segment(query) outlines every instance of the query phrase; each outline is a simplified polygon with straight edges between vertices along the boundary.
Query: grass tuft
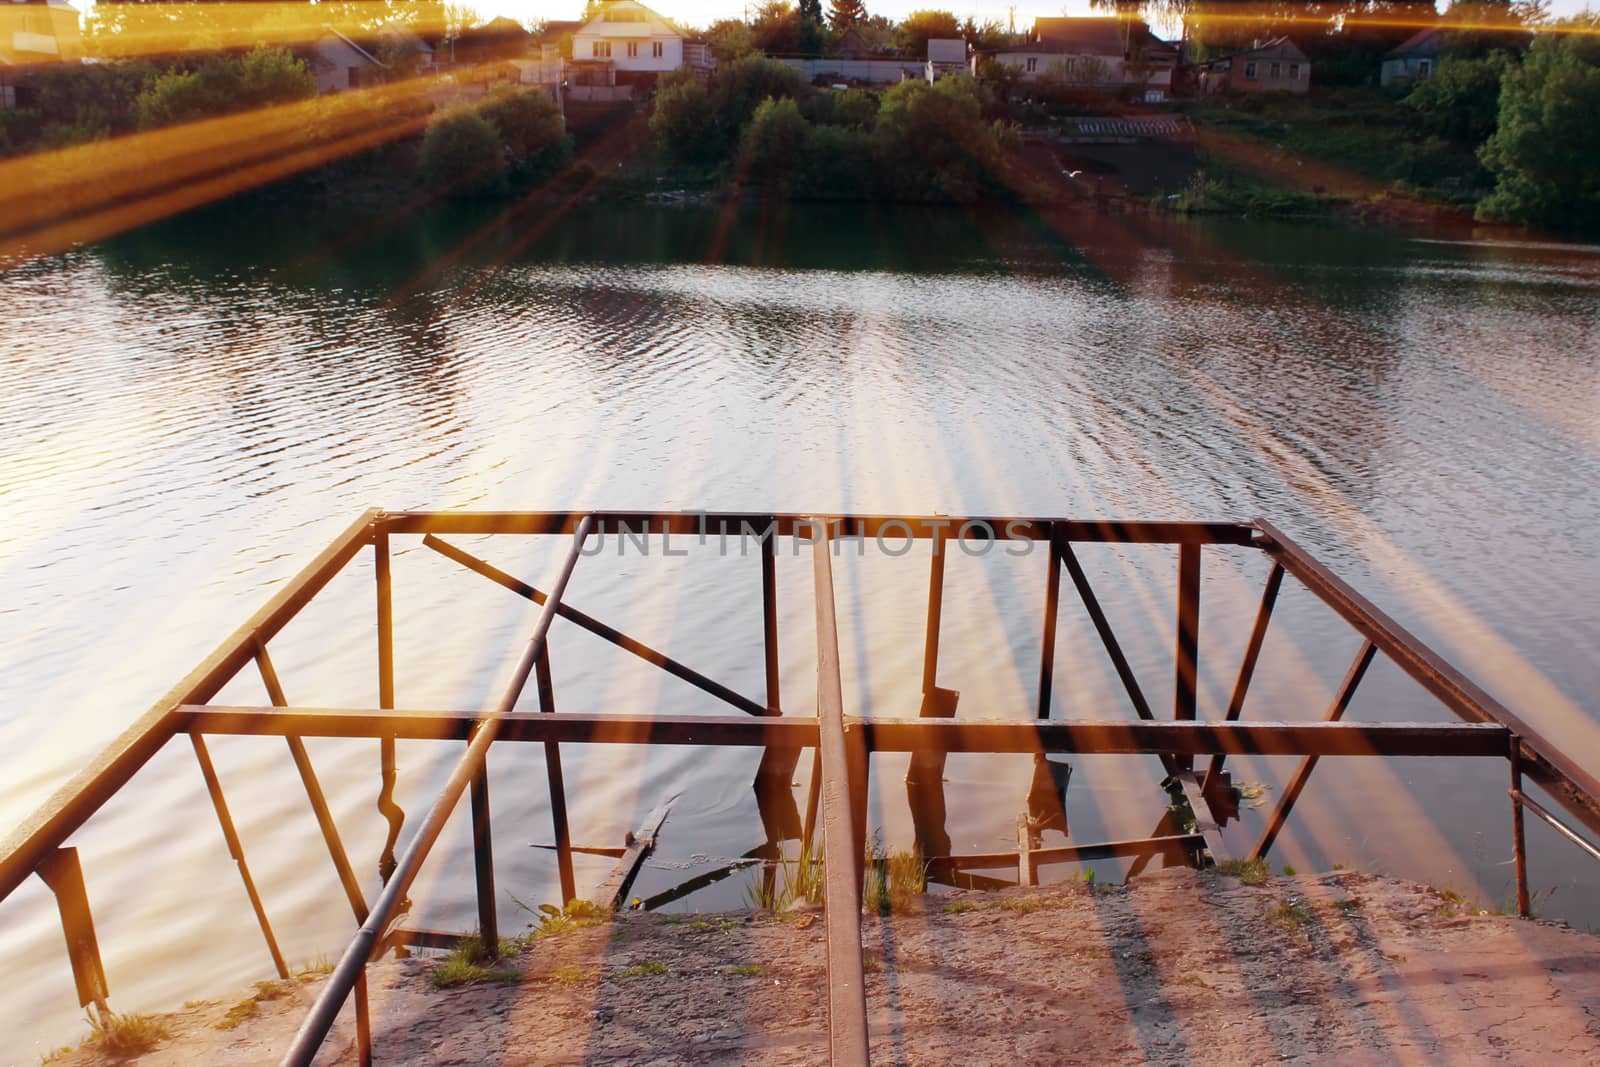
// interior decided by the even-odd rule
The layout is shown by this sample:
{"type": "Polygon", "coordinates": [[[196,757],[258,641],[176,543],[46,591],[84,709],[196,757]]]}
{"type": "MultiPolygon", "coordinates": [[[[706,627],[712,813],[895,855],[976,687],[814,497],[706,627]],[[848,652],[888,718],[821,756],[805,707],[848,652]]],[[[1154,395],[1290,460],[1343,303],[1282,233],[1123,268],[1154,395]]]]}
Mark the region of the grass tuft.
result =
{"type": "Polygon", "coordinates": [[[1217,874],[1236,878],[1244,885],[1263,885],[1271,874],[1264,857],[1252,860],[1238,859],[1228,859],[1214,865],[1213,872],[1217,874]]]}
{"type": "Polygon", "coordinates": [[[1045,898],[1034,895],[1005,896],[996,904],[999,908],[1019,914],[1027,914],[1042,910],[1050,906],[1049,902],[1045,898]]]}
{"type": "Polygon", "coordinates": [[[452,952],[433,967],[429,974],[429,983],[436,991],[479,982],[514,982],[520,979],[522,971],[505,965],[504,960],[517,954],[523,945],[518,939],[502,939],[500,943],[500,957],[498,961],[490,960],[478,935],[463,937],[452,952]]]}
{"type": "Polygon", "coordinates": [[[914,912],[927,887],[926,873],[927,866],[918,848],[885,853],[875,840],[869,844],[866,852],[863,891],[863,907],[868,913],[885,914],[902,914],[914,912]]]}
{"type": "Polygon", "coordinates": [[[635,978],[660,975],[669,972],[666,964],[657,960],[649,960],[637,965],[626,968],[616,972],[616,977],[625,980],[635,978]]]}
{"type": "Polygon", "coordinates": [[[821,858],[814,856],[809,845],[803,845],[795,860],[779,860],[774,877],[766,877],[765,872],[747,887],[746,896],[751,907],[776,913],[784,912],[802,903],[816,905],[822,904],[824,870],[821,858]]]}
{"type": "Polygon", "coordinates": [[[942,913],[953,914],[977,910],[983,910],[984,905],[967,899],[958,899],[944,904],[941,908],[942,913]]]}
{"type": "Polygon", "coordinates": [[[1314,917],[1311,907],[1304,900],[1294,900],[1280,903],[1267,911],[1266,918],[1268,923],[1278,929],[1289,930],[1297,929],[1311,923],[1314,917]]]}
{"type": "Polygon", "coordinates": [[[539,905],[540,924],[531,934],[536,939],[558,936],[571,930],[602,925],[610,919],[610,912],[605,908],[588,900],[576,899],[567,903],[564,908],[558,909],[551,905],[539,905]]]}
{"type": "Polygon", "coordinates": [[[739,976],[751,976],[759,974],[761,970],[759,966],[751,964],[729,966],[723,973],[730,975],[739,976]]]}
{"type": "Polygon", "coordinates": [[[160,1018],[143,1014],[116,1014],[108,1012],[99,1022],[91,1021],[91,1034],[89,1042],[98,1050],[114,1056],[134,1056],[150,1051],[161,1041],[171,1036],[167,1023],[160,1018]]]}
{"type": "Polygon", "coordinates": [[[553,980],[566,984],[573,984],[585,981],[588,977],[587,973],[573,965],[565,965],[553,971],[550,976],[553,980]]]}

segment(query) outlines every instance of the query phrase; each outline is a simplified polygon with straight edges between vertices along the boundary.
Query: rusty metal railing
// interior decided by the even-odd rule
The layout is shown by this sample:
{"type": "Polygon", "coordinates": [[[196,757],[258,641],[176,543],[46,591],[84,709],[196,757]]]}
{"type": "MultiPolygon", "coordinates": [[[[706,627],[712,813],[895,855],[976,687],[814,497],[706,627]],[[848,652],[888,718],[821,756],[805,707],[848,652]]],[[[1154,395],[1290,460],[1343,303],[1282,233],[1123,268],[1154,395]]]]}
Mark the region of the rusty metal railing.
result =
{"type": "Polygon", "coordinates": [[[1016,853],[964,854],[926,847],[934,876],[962,885],[1010,884],[970,872],[1016,863],[1018,882],[1031,884],[1040,864],[1131,857],[1130,876],[1158,858],[1203,863],[1225,855],[1221,828],[1239,815],[1225,767],[1229,755],[1297,755],[1303,758],[1249,855],[1266,856],[1320,759],[1349,756],[1501,758],[1509,762],[1519,911],[1529,913],[1523,815],[1526,808],[1597,859],[1600,851],[1523,790],[1528,776],[1581,824],[1600,833],[1600,782],[1331,573],[1270,523],[1128,523],[1052,518],[616,512],[367,512],[0,846],[0,901],[36,873],[56,894],[79,1002],[105,1013],[108,993],[73,834],[168,741],[186,734],[276,970],[287,972],[203,739],[213,735],[284,736],[357,927],[283,1062],[309,1064],[345,1005],[354,1001],[357,1057],[365,1064],[374,1056],[365,981],[367,963],[394,944],[448,946],[460,935],[396,929],[410,887],[463,794],[470,796],[479,935],[491,955],[498,944],[486,755],[493,744],[544,745],[562,900],[577,896],[559,746],[574,744],[735,745],[764,750],[755,784],[769,843],[750,855],[781,856],[781,842],[822,832],[830,1054],[837,1063],[865,1063],[868,1051],[859,919],[871,754],[912,753],[907,786],[920,843],[939,843],[942,827],[917,811],[918,797],[944,811],[938,771],[950,751],[1033,754],[1039,781],[1065,788],[1049,757],[1069,753],[1154,756],[1162,763],[1164,790],[1186,801],[1194,823],[1180,826],[1167,806],[1148,838],[1037,848],[1022,834],[1016,853]],[[563,594],[590,537],[757,537],[761,543],[763,700],[753,700],[565,602],[563,594]],[[542,608],[499,701],[483,710],[415,710],[395,706],[390,539],[408,537],[542,608]],[[937,685],[945,546],[965,540],[1026,541],[1049,546],[1036,716],[1015,722],[955,716],[960,694],[937,685]],[[915,718],[850,717],[843,704],[831,558],[839,540],[868,537],[932,541],[921,701],[915,718]],[[370,546],[375,559],[378,701],[374,708],[310,708],[291,705],[267,651],[271,640],[352,558],[370,546]],[[1363,644],[1321,722],[1244,722],[1244,703],[1284,579],[1292,577],[1351,624],[1363,644]],[[1072,546],[1086,542],[1176,547],[1173,716],[1159,719],[1072,546]],[[662,669],[733,709],[733,715],[671,716],[556,712],[546,637],[558,617],[662,669]],[[1197,718],[1202,549],[1218,545],[1254,548],[1273,560],[1223,719],[1197,718]],[[391,827],[377,864],[382,885],[370,908],[303,743],[316,736],[378,740],[381,808],[391,827]],[[1065,571],[1138,718],[1088,721],[1051,719],[1061,571],[1065,571]],[[818,704],[814,717],[784,712],[778,686],[776,540],[792,536],[811,544],[817,634],[818,704]],[[400,739],[466,739],[466,751],[396,859],[405,817],[392,798],[400,739]],[[1453,723],[1351,722],[1343,718],[1371,664],[1383,655],[1460,720],[1453,723]],[[443,539],[472,534],[562,536],[571,544],[546,589],[536,588],[443,539]],[[209,705],[224,684],[253,663],[271,705],[245,708],[209,705]],[[816,751],[811,794],[801,820],[789,784],[800,751],[816,751]],[[512,711],[530,676],[537,682],[538,712],[512,711]]]}

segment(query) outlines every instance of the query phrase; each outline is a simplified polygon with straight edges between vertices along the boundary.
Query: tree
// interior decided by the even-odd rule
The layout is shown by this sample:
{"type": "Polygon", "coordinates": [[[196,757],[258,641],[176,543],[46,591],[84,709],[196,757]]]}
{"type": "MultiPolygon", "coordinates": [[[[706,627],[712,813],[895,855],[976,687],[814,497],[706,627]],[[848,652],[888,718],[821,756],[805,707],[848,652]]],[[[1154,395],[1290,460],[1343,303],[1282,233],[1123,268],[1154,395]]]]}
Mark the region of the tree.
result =
{"type": "Polygon", "coordinates": [[[1506,70],[1516,62],[1506,52],[1493,52],[1481,59],[1445,58],[1430,78],[1417,82],[1405,99],[1405,103],[1418,111],[1427,125],[1440,135],[1476,148],[1494,133],[1498,120],[1502,81],[1506,70]]]}
{"type": "Polygon", "coordinates": [[[670,157],[684,163],[699,163],[714,162],[721,154],[723,146],[718,137],[716,118],[709,92],[697,79],[690,78],[662,84],[658,90],[650,125],[663,149],[670,157]]]}
{"type": "Polygon", "coordinates": [[[197,120],[202,118],[275,105],[315,96],[316,83],[306,64],[282,48],[257,48],[241,57],[223,55],[210,57],[192,71],[170,70],[151,81],[134,102],[139,126],[147,128],[197,120]]]}
{"type": "Polygon", "coordinates": [[[820,23],[823,17],[821,0],[798,0],[798,14],[803,19],[808,19],[820,23]]]}
{"type": "Polygon", "coordinates": [[[430,189],[455,195],[470,195],[492,190],[500,185],[507,164],[499,132],[491,122],[476,111],[439,115],[428,126],[419,155],[419,169],[425,183],[430,189]]]}
{"type": "Polygon", "coordinates": [[[750,177],[758,181],[764,180],[770,189],[791,186],[805,158],[810,138],[811,126],[801,115],[793,98],[778,99],[768,98],[757,107],[744,134],[742,157],[750,177]]]}
{"type": "Polygon", "coordinates": [[[723,19],[714,23],[706,33],[707,40],[715,57],[719,63],[727,63],[750,53],[756,49],[754,38],[751,28],[738,19],[723,19]]]}
{"type": "Polygon", "coordinates": [[[570,154],[570,145],[565,134],[561,111],[551,96],[539,89],[507,87],[496,91],[482,109],[482,115],[496,127],[511,164],[526,176],[541,180],[565,164],[570,154]]]}
{"type": "Polygon", "coordinates": [[[1502,81],[1497,129],[1480,150],[1480,158],[1497,178],[1496,191],[1478,206],[1480,217],[1565,229],[1600,231],[1600,170],[1593,161],[1600,158],[1600,124],[1593,120],[1600,111],[1600,36],[1600,15],[1586,13],[1539,34],[1521,65],[1508,68],[1502,81]]]}
{"type": "Polygon", "coordinates": [[[865,21],[868,17],[866,9],[862,0],[832,0],[829,12],[829,25],[837,32],[855,24],[865,21]]]}
{"type": "Polygon", "coordinates": [[[927,55],[927,44],[930,39],[954,39],[962,37],[962,26],[956,16],[946,11],[921,10],[910,13],[900,24],[896,33],[896,45],[902,54],[920,58],[927,55]]]}

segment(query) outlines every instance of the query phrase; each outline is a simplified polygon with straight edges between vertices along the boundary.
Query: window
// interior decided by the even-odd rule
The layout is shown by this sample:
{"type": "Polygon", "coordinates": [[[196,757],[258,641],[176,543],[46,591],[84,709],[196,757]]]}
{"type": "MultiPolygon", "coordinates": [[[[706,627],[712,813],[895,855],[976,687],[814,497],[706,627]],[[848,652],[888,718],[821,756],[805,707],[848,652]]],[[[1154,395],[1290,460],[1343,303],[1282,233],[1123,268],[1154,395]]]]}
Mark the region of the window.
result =
{"type": "Polygon", "coordinates": [[[1026,73],[1037,73],[1037,58],[1029,57],[1026,61],[1026,73]]]}
{"type": "Polygon", "coordinates": [[[1281,78],[1281,64],[1276,62],[1272,62],[1269,68],[1269,78],[1275,80],[1281,78]]]}
{"type": "Polygon", "coordinates": [[[1419,80],[1425,80],[1429,78],[1431,74],[1431,60],[1424,59],[1419,62],[1418,73],[1419,80]]]}
{"type": "Polygon", "coordinates": [[[629,41],[626,46],[626,53],[629,58],[637,58],[638,54],[638,43],[629,41]]]}
{"type": "Polygon", "coordinates": [[[1292,81],[1298,81],[1300,78],[1300,64],[1292,62],[1289,66],[1289,79],[1292,81]]]}
{"type": "Polygon", "coordinates": [[[597,41],[593,43],[593,58],[609,58],[611,55],[611,43],[607,41],[597,41]]]}
{"type": "Polygon", "coordinates": [[[1248,62],[1245,67],[1245,79],[1253,81],[1257,79],[1257,64],[1254,62],[1248,62]]]}
{"type": "Polygon", "coordinates": [[[654,58],[662,58],[664,55],[664,42],[654,42],[652,45],[652,54],[654,58]]]}

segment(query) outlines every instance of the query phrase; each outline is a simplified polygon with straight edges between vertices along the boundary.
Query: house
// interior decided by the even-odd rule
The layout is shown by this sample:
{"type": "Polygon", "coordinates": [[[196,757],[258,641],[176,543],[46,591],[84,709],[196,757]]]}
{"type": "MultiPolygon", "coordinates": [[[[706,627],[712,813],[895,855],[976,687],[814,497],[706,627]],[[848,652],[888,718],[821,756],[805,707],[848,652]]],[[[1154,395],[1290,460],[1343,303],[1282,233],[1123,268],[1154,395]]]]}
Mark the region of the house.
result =
{"type": "Polygon", "coordinates": [[[319,93],[343,92],[380,84],[386,80],[387,70],[373,53],[340,31],[325,25],[323,34],[310,45],[310,65],[319,93]]]}
{"type": "Polygon", "coordinates": [[[929,39],[928,44],[928,55],[926,64],[925,77],[930,84],[945,76],[967,72],[969,68],[968,49],[965,39],[929,39]]]}
{"type": "Polygon", "coordinates": [[[1143,92],[1147,99],[1162,99],[1171,89],[1173,72],[1178,60],[1178,48],[1156,37],[1142,20],[1113,17],[1061,17],[1036,19],[1032,33],[1021,44],[972,56],[972,68],[975,73],[981,60],[990,58],[1014,69],[1022,84],[1056,83],[1111,91],[1130,89],[1143,92]]]}
{"type": "Polygon", "coordinates": [[[1244,93],[1283,92],[1303,94],[1310,90],[1310,64],[1304,52],[1285,35],[1254,44],[1250,49],[1204,61],[1199,74],[1199,89],[1204,94],[1228,91],[1244,93]]]}
{"type": "Polygon", "coordinates": [[[0,110],[9,110],[27,104],[28,88],[17,83],[31,69],[63,63],[81,63],[83,56],[79,14],[75,8],[61,0],[0,0],[0,110]]]}
{"type": "Polygon", "coordinates": [[[525,59],[534,54],[534,35],[514,20],[501,16],[482,25],[462,30],[453,41],[453,63],[478,64],[500,63],[525,59]]]}
{"type": "Polygon", "coordinates": [[[379,30],[374,41],[364,46],[382,60],[392,76],[400,78],[434,73],[437,69],[435,47],[410,31],[396,27],[390,26],[379,30]]]}
{"type": "MultiPolygon", "coordinates": [[[[583,27],[582,21],[546,21],[538,33],[534,34],[530,43],[532,56],[537,65],[532,70],[531,83],[558,90],[564,76],[564,62],[572,58],[572,47],[574,35],[583,27]]],[[[530,80],[529,75],[525,73],[525,81],[530,80]]]]}
{"type": "Polygon", "coordinates": [[[835,41],[830,55],[841,58],[864,59],[873,55],[873,49],[861,35],[855,26],[850,25],[842,32],[835,41]]]}
{"type": "Polygon", "coordinates": [[[1428,80],[1438,67],[1442,32],[1437,28],[1420,30],[1384,55],[1380,69],[1380,85],[1387,86],[1397,82],[1428,80]]]}
{"type": "Polygon", "coordinates": [[[634,0],[614,0],[602,7],[596,16],[574,34],[566,81],[574,88],[603,89],[653,85],[660,75],[684,65],[686,35],[665,18],[634,0]]]}

